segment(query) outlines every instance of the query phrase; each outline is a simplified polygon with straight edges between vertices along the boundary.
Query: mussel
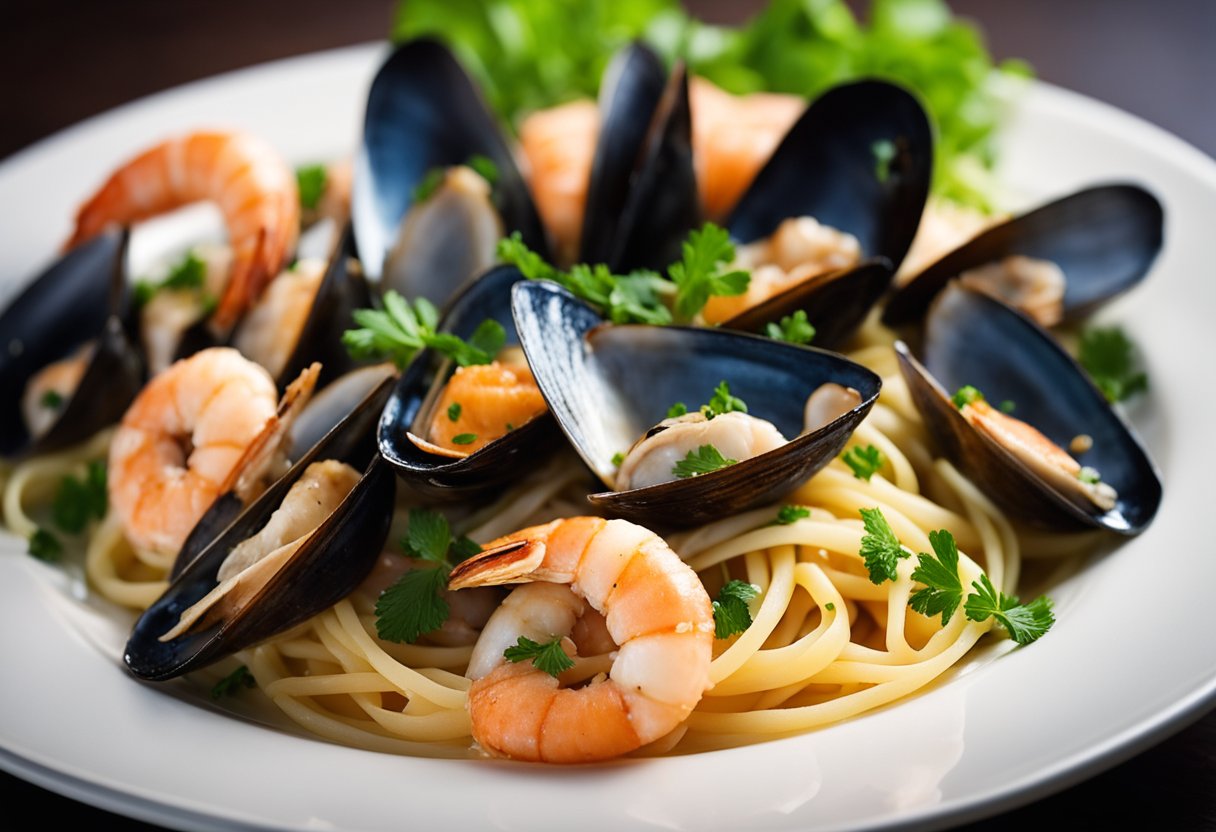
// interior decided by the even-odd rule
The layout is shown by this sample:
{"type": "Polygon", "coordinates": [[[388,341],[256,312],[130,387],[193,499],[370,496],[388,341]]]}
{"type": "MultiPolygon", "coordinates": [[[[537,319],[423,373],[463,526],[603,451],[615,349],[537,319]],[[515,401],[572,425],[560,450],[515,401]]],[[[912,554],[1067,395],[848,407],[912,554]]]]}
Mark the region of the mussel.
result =
{"type": "Polygon", "coordinates": [[[140,616],[125,648],[124,661],[131,673],[146,680],[165,680],[203,667],[283,631],[321,611],[347,595],[370,572],[388,536],[395,493],[391,470],[376,453],[375,424],[392,385],[384,380],[342,422],[223,530],[171,583],[165,593],[140,616]],[[332,512],[301,543],[297,540],[277,568],[253,581],[241,573],[223,582],[227,591],[195,619],[195,605],[217,589],[225,562],[233,551],[263,530],[294,485],[315,470],[312,464],[335,465],[340,462],[362,474],[332,512]]]}
{"type": "Polygon", "coordinates": [[[776,448],[712,472],[638,488],[593,493],[588,499],[605,511],[657,528],[692,525],[771,501],[826,465],[839,451],[876,400],[881,384],[877,375],[837,354],[719,329],[606,324],[595,311],[553,283],[540,281],[515,284],[511,300],[519,335],[533,373],[561,429],[587,465],[611,490],[615,487],[619,460],[641,436],[652,432],[675,402],[701,402],[723,381],[759,415],[790,440],[776,448]],[[828,385],[839,385],[847,405],[831,412],[827,423],[804,432],[807,396],[828,385]]]}
{"type": "Polygon", "coordinates": [[[995,266],[1003,275],[1017,269],[1028,273],[1020,282],[1030,287],[990,285],[987,291],[1026,311],[1034,311],[1036,319],[1046,326],[1085,317],[1106,301],[1136,285],[1149,271],[1163,245],[1163,208],[1154,195],[1136,184],[1117,183],[1089,187],[1052,201],[989,228],[912,277],[889,299],[882,318],[889,326],[919,321],[935,296],[951,280],[959,278],[979,288],[985,284],[981,269],[995,266]]]}
{"type": "Polygon", "coordinates": [[[748,245],[772,237],[785,222],[807,217],[856,239],[858,264],[825,269],[814,278],[800,282],[756,306],[721,321],[727,327],[753,332],[798,310],[803,310],[821,332],[814,343],[831,347],[843,343],[886,290],[915,235],[928,194],[932,171],[933,143],[927,115],[915,96],[898,86],[874,79],[834,86],[810,104],[791,129],[729,215],[726,226],[737,243],[748,245]]]}
{"type": "MultiPolygon", "coordinates": [[[[395,469],[409,490],[428,499],[447,500],[460,499],[494,490],[510,480],[524,477],[528,468],[561,444],[550,413],[543,410],[522,424],[503,425],[506,432],[486,445],[478,442],[472,454],[454,453],[429,441],[429,428],[437,414],[442,422],[453,403],[443,404],[442,393],[456,371],[454,362],[428,349],[419,354],[400,376],[381,417],[379,428],[380,453],[395,469]]],[[[511,309],[511,288],[524,279],[516,268],[502,265],[484,274],[454,299],[438,324],[438,332],[455,334],[467,341],[485,320],[497,321],[504,328],[507,348],[520,343],[511,309]]],[[[460,415],[460,408],[450,413],[460,415]]]]}
{"type": "MultiPolygon", "coordinates": [[[[1127,536],[1142,531],[1152,520],[1162,499],[1161,481],[1150,458],[1126,424],[1068,354],[1035,322],[983,293],[954,284],[941,291],[928,313],[919,359],[903,341],[896,345],[901,371],[929,431],[946,457],[1006,511],[1030,525],[1061,530],[1104,528],[1127,536]],[[983,422],[967,417],[952,397],[964,387],[973,387],[995,406],[984,404],[983,422]],[[1000,403],[1056,446],[1054,450],[999,412],[1000,403]],[[1062,450],[1066,448],[1077,454],[1075,461],[1062,450]]],[[[978,394],[962,395],[962,403],[978,394]]]]}
{"type": "Polygon", "coordinates": [[[4,395],[0,414],[0,454],[7,457],[46,452],[77,443],[118,420],[142,384],[143,364],[124,323],[131,302],[124,271],[128,234],[111,230],[67,252],[27,287],[0,315],[0,392],[4,395]]]}

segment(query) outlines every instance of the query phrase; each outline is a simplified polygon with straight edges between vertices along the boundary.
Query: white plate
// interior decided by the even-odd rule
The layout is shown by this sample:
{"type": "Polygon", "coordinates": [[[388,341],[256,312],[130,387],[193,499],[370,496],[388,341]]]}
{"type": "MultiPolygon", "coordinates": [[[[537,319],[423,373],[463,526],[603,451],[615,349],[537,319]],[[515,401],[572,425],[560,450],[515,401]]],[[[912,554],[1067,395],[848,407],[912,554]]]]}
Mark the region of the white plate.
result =
{"type": "MultiPolygon", "coordinates": [[[[0,687],[0,767],[55,790],[106,808],[175,827],[394,830],[404,827],[539,829],[844,829],[898,825],[936,826],[997,811],[1068,783],[1130,754],[1206,709],[1216,692],[1216,640],[1210,636],[1209,588],[1216,585],[1216,553],[1208,539],[1213,449],[1208,426],[1216,407],[1210,347],[1200,346],[1216,309],[1211,271],[1212,217],[1216,217],[1216,163],[1173,137],[1120,111],[1038,83],[1022,101],[1005,136],[1002,177],[1030,199],[1048,198],[1100,180],[1133,179],[1153,188],[1167,207],[1166,248],[1149,280],[1104,316],[1122,321],[1147,351],[1153,393],[1131,415],[1164,474],[1166,497],[1154,526],[1053,591],[1059,621],[1049,636],[1031,647],[974,665],[922,696],[817,733],[730,751],[588,768],[560,769],[475,761],[429,761],[357,751],[231,717],[127,677],[118,660],[124,620],[80,603],[73,580],[25,555],[22,541],[0,540],[0,644],[5,681],[0,687]]],[[[366,88],[382,51],[374,45],[275,63],[183,87],[85,122],[0,165],[0,203],[9,207],[0,229],[0,275],[31,276],[65,238],[76,203],[128,154],[178,130],[225,124],[260,133],[297,162],[331,157],[355,146],[366,88]]]]}

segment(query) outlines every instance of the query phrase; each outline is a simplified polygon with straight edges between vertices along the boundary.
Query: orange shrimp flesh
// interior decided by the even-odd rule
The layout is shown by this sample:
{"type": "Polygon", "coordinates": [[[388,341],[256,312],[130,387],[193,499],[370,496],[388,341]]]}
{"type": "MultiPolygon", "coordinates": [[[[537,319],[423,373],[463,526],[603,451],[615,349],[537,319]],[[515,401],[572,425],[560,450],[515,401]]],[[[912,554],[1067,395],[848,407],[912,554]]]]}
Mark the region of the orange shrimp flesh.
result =
{"type": "Polygon", "coordinates": [[[495,361],[487,365],[474,365],[457,369],[445,387],[434,410],[427,439],[431,445],[461,456],[470,454],[521,426],[548,408],[527,364],[508,364],[495,361]]]}
{"type": "Polygon", "coordinates": [[[279,272],[294,247],[299,228],[299,203],[294,172],[270,145],[251,135],[223,132],[196,132],[160,143],[121,166],[79,210],[69,247],[85,242],[112,224],[131,224],[194,202],[209,200],[217,203],[225,220],[234,257],[229,279],[211,322],[218,332],[227,333],[244,311],[279,272]]]}
{"type": "Polygon", "coordinates": [[[211,348],[177,362],[151,380],[127,410],[110,446],[108,475],[108,498],[130,542],[136,549],[158,555],[175,555],[199,518],[213,502],[248,449],[275,418],[278,398],[274,382],[266,371],[230,348],[211,348]]]}
{"type": "Polygon", "coordinates": [[[559,263],[569,264],[577,257],[587,192],[600,124],[598,106],[592,101],[580,100],[530,114],[520,127],[521,151],[527,163],[529,183],[540,215],[554,242],[554,250],[559,263]]]}
{"type": "Polygon", "coordinates": [[[576,516],[529,528],[492,542],[484,552],[456,566],[449,579],[449,589],[524,582],[491,617],[475,647],[468,674],[474,678],[468,702],[474,740],[489,753],[516,759],[561,763],[592,762],[625,754],[668,734],[686,719],[708,687],[714,625],[709,597],[696,574],[654,532],[623,520],[576,516]],[[577,688],[563,688],[558,680],[528,663],[507,664],[501,654],[520,635],[545,641],[572,633],[585,605],[603,615],[611,641],[618,645],[609,673],[577,688]],[[511,603],[521,592],[532,596],[527,603],[511,603]]]}

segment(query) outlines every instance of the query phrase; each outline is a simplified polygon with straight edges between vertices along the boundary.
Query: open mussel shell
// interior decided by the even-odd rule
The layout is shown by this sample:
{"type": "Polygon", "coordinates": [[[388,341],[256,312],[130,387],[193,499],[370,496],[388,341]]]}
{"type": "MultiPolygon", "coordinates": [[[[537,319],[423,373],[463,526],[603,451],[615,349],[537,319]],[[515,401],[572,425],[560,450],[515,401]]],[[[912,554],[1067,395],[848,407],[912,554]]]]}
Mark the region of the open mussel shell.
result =
{"type": "Polygon", "coordinates": [[[903,88],[885,81],[865,80],[832,87],[813,102],[789,131],[730,214],[727,226],[733,238],[745,244],[770,236],[785,219],[806,216],[858,238],[863,257],[885,257],[897,270],[909,248],[917,230],[931,183],[933,151],[932,133],[926,113],[916,98],[903,88]]]}
{"type": "Polygon", "coordinates": [[[553,283],[531,281],[513,287],[513,306],[520,338],[535,377],[558,423],[582,459],[610,488],[615,476],[614,455],[627,451],[645,432],[664,419],[669,406],[678,401],[692,405],[705,400],[720,382],[728,381],[732,393],[747,402],[751,414],[769,421],[790,441],[777,449],[708,474],[637,489],[596,493],[588,498],[607,512],[657,528],[695,525],[771,501],[803,482],[837,455],[878,396],[882,381],[873,372],[837,354],[719,329],[607,325],[595,311],[553,283]],[[857,390],[862,403],[827,425],[803,436],[804,405],[810,393],[827,381],[857,390]]]}
{"type": "MultiPolygon", "coordinates": [[[[518,170],[507,141],[472,80],[445,46],[434,40],[423,38],[409,41],[395,48],[376,74],[368,96],[362,143],[356,159],[352,197],[352,213],[359,256],[369,280],[379,281],[402,219],[414,201],[413,192],[430,170],[466,164],[474,155],[488,158],[498,170],[492,193],[506,232],[519,231],[528,247],[543,254],[548,251],[544,232],[526,183],[518,170]]],[[[440,305],[458,288],[454,286],[393,287],[408,297],[425,296],[440,305]]]]}
{"type": "Polygon", "coordinates": [[[325,609],[350,593],[369,574],[389,533],[395,491],[391,470],[376,454],[375,424],[390,387],[386,381],[338,426],[224,529],[222,533],[172,581],[165,593],[140,616],[126,645],[123,659],[133,675],[150,680],[169,679],[206,666],[286,630],[325,609]],[[230,609],[214,620],[207,618],[173,640],[159,640],[179,622],[182,614],[216,587],[219,567],[234,547],[262,529],[294,483],[313,461],[340,460],[364,472],[360,480],[338,507],[255,595],[236,611],[230,609]]]}
{"type": "Polygon", "coordinates": [[[934,298],[950,280],[969,270],[1016,255],[1054,262],[1064,274],[1063,320],[1074,320],[1090,313],[1102,303],[1133,287],[1147,274],[1162,247],[1164,213],[1160,203],[1149,191],[1133,184],[1110,184],[1086,188],[1041,206],[985,230],[910,279],[888,302],[882,319],[890,326],[919,321],[934,298]]]}
{"type": "Polygon", "coordinates": [[[852,267],[828,272],[812,277],[769,299],[746,310],[721,324],[724,328],[763,334],[767,324],[776,322],[799,311],[806,312],[808,322],[815,328],[814,345],[824,349],[837,350],[844,346],[864,321],[870,310],[887,290],[893,275],[890,262],[883,258],[872,258],[852,267]]]}
{"type": "Polygon", "coordinates": [[[0,455],[8,457],[52,451],[83,441],[99,430],[118,421],[140,388],[144,371],[142,361],[125,328],[124,320],[130,299],[124,277],[128,233],[113,230],[71,250],[35,279],[0,315],[0,455]],[[69,357],[91,340],[94,346],[86,368],[73,393],[59,406],[60,410],[47,430],[35,438],[30,434],[22,410],[22,399],[28,383],[48,365],[69,357]]]}
{"type": "Polygon", "coordinates": [[[691,118],[686,68],[678,63],[667,81],[661,61],[650,49],[637,42],[622,50],[610,65],[601,88],[601,108],[603,120],[590,177],[581,236],[580,262],[605,263],[614,270],[662,269],[680,258],[682,243],[701,215],[692,155],[691,118]]]}
{"type": "MultiPolygon", "coordinates": [[[[551,415],[546,411],[468,456],[456,459],[430,453],[416,445],[407,435],[419,419],[426,420],[440,390],[455,369],[452,362],[428,349],[419,354],[401,375],[382,414],[379,429],[380,451],[409,490],[427,499],[442,500],[462,499],[495,490],[511,480],[522,478],[545,456],[561,444],[551,415]]],[[[524,279],[514,266],[501,266],[489,271],[455,298],[437,327],[467,340],[482,322],[490,318],[504,326],[507,346],[520,344],[511,310],[511,288],[524,279]]]]}
{"type": "Polygon", "coordinates": [[[900,366],[915,403],[944,455],[1001,507],[1028,524],[1051,529],[1074,530],[1097,527],[1125,534],[1137,534],[1151,522],[1161,501],[1162,485],[1153,463],[1128,427],[1068,354],[1038,325],[992,298],[954,284],[943,291],[933,304],[926,322],[925,340],[919,361],[902,342],[896,345],[900,366]],[[951,401],[951,393],[967,384],[978,388],[989,402],[1014,402],[1014,416],[1030,424],[1062,448],[1069,448],[1074,436],[1092,436],[1092,448],[1075,456],[1082,465],[1094,468],[1118,494],[1115,507],[1108,511],[1075,502],[1034,472],[997,442],[971,426],[951,401]]]}
{"type": "MultiPolygon", "coordinates": [[[[386,363],[354,369],[338,377],[315,393],[287,431],[284,455],[289,462],[298,459],[319,443],[379,387],[397,374],[392,364],[386,363]]],[[[228,491],[218,497],[194,526],[181,548],[170,571],[170,580],[174,579],[226,529],[244,510],[246,503],[233,491],[228,491]]]]}

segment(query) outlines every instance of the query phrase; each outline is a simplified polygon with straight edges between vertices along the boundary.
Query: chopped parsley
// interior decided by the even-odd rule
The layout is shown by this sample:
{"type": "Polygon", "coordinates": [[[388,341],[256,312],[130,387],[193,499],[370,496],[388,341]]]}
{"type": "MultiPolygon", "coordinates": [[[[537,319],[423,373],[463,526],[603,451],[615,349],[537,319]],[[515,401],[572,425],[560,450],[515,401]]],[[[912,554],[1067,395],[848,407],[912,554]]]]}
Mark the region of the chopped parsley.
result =
{"type": "Polygon", "coordinates": [[[158,283],[147,280],[137,280],[134,289],[134,299],[137,305],[145,305],[158,292],[164,290],[200,290],[205,286],[206,262],[192,250],[185,255],[183,259],[173,266],[166,278],[158,283]]]}
{"type": "Polygon", "coordinates": [[[897,576],[897,564],[899,559],[906,558],[909,554],[902,546],[879,508],[859,510],[867,534],[862,538],[860,552],[869,573],[870,582],[880,584],[887,580],[895,580],[897,576]]]}
{"type": "Polygon", "coordinates": [[[61,543],[55,535],[45,529],[39,528],[30,536],[28,544],[28,553],[37,559],[47,562],[54,562],[59,560],[63,553],[63,548],[61,543]]]}
{"type": "Polygon", "coordinates": [[[914,581],[924,584],[924,588],[914,593],[908,602],[912,609],[930,617],[940,614],[943,627],[947,624],[962,601],[962,587],[958,572],[958,552],[956,543],[951,533],[945,530],[929,532],[929,539],[936,557],[923,553],[918,554],[918,565],[911,575],[914,581]]]}
{"type": "Polygon", "coordinates": [[[711,296],[737,296],[746,292],[750,279],[748,272],[737,270],[726,271],[721,267],[734,261],[735,249],[726,230],[712,223],[705,223],[700,230],[693,230],[682,246],[682,261],[670,266],[668,271],[671,281],[676,284],[675,312],[679,319],[689,322],[703,309],[711,296]]]}
{"type": "Polygon", "coordinates": [[[803,506],[791,505],[783,505],[778,511],[776,518],[770,525],[789,525],[801,519],[809,518],[811,513],[809,508],[803,506]]]}
{"type": "Polygon", "coordinates": [[[531,640],[523,636],[519,636],[516,645],[506,648],[503,654],[506,659],[514,663],[531,660],[536,668],[554,677],[574,666],[574,661],[566,654],[561,645],[562,638],[556,638],[543,644],[531,640]]]}
{"type": "Polygon", "coordinates": [[[482,547],[465,537],[453,540],[447,518],[438,512],[419,508],[410,511],[406,537],[400,542],[407,555],[433,564],[406,572],[380,595],[375,606],[377,632],[380,638],[387,641],[413,643],[418,637],[441,627],[450,614],[450,608],[443,595],[452,565],[480,552],[482,547]]]}
{"type": "Polygon", "coordinates": [[[795,344],[803,345],[808,344],[812,341],[816,333],[815,327],[809,323],[805,310],[797,310],[793,315],[783,316],[778,323],[767,323],[765,333],[769,338],[795,344]]]}
{"type": "Polygon", "coordinates": [[[1134,345],[1120,327],[1091,327],[1083,330],[1080,341],[1078,361],[1110,402],[1122,401],[1147,390],[1148,386],[1147,374],[1137,368],[1134,345]]]}
{"type": "Polygon", "coordinates": [[[952,401],[956,408],[961,409],[968,404],[978,401],[984,401],[984,396],[975,386],[967,385],[958,389],[952,397],[952,401]]]}
{"type": "Polygon", "coordinates": [[[244,689],[256,688],[256,680],[246,665],[242,665],[214,685],[210,693],[212,700],[218,700],[224,697],[233,695],[244,689]]]}
{"type": "Polygon", "coordinates": [[[625,454],[622,452],[618,452],[612,456],[611,462],[613,466],[619,468],[623,462],[625,458],[625,454]]]}
{"type": "MultiPolygon", "coordinates": [[[[447,170],[441,167],[434,167],[427,170],[412,192],[412,203],[426,202],[440,188],[446,178],[447,170]]],[[[485,155],[475,154],[466,159],[465,165],[483,178],[492,188],[496,185],[499,175],[497,165],[485,155]]]]}
{"type": "Polygon", "coordinates": [[[830,612],[836,609],[834,602],[828,602],[825,606],[825,610],[830,612]]]}
{"type": "Polygon", "coordinates": [[[1088,466],[1084,466],[1079,470],[1077,477],[1080,482],[1087,484],[1098,484],[1101,480],[1100,473],[1095,469],[1088,466]]]}
{"type": "Polygon", "coordinates": [[[721,381],[715,389],[714,394],[708,403],[702,406],[700,410],[707,420],[711,420],[716,416],[732,412],[748,413],[748,407],[743,400],[731,394],[729,386],[726,381],[721,381]]]}
{"type": "Polygon", "coordinates": [[[1021,646],[1031,643],[1046,633],[1054,623],[1051,600],[1045,596],[1041,596],[1028,604],[1022,605],[1016,596],[1009,596],[996,591],[987,575],[981,575],[980,579],[971,584],[975,591],[968,596],[965,605],[965,614],[969,620],[981,622],[993,617],[1005,629],[1013,640],[1021,646]]]}
{"type": "Polygon", "coordinates": [[[477,435],[472,433],[463,433],[452,437],[452,443],[459,445],[466,445],[474,443],[477,439],[477,435]]]}
{"type": "Polygon", "coordinates": [[[676,462],[672,469],[672,473],[679,478],[688,478],[716,471],[737,463],[737,460],[727,459],[711,444],[701,445],[696,451],[690,451],[683,460],[676,462]]]}
{"type": "Polygon", "coordinates": [[[715,627],[715,639],[724,639],[746,630],[753,622],[748,602],[758,596],[759,590],[757,586],[740,580],[731,580],[722,587],[712,604],[715,627]]]}
{"type": "Polygon", "coordinates": [[[327,186],[328,174],[324,164],[312,164],[298,167],[295,172],[300,205],[305,210],[315,210],[327,186]]]}
{"type": "Polygon", "coordinates": [[[875,177],[881,183],[885,183],[890,175],[890,166],[896,155],[896,145],[890,140],[883,139],[871,143],[871,149],[875,162],[875,177]]]}
{"type": "Polygon", "coordinates": [[[59,409],[65,401],[63,395],[54,390],[46,390],[39,400],[40,406],[46,409],[55,410],[59,409]]]}
{"type": "Polygon", "coordinates": [[[499,171],[497,165],[489,158],[480,154],[473,154],[466,162],[467,166],[479,175],[492,187],[496,186],[499,176],[499,171]]]}
{"type": "Polygon", "coordinates": [[[840,457],[852,471],[856,478],[867,481],[882,468],[886,461],[885,455],[877,448],[871,444],[864,447],[854,446],[843,453],[840,457]]]}
{"type": "Polygon", "coordinates": [[[462,406],[459,402],[454,402],[447,408],[447,415],[450,421],[455,422],[459,420],[462,412],[462,406]]]}
{"type": "Polygon", "coordinates": [[[428,301],[419,297],[412,304],[397,292],[390,290],[383,295],[384,309],[357,309],[352,315],[360,328],[344,331],[343,342],[352,357],[359,360],[391,358],[399,368],[404,369],[421,348],[430,348],[453,359],[461,366],[491,363],[505,343],[506,335],[502,325],[493,319],[483,320],[467,341],[449,333],[436,333],[439,311],[428,301]]]}
{"type": "Polygon", "coordinates": [[[688,408],[686,404],[682,402],[676,402],[667,410],[667,418],[671,419],[680,417],[686,415],[688,412],[688,408]]]}
{"type": "Polygon", "coordinates": [[[51,515],[53,524],[65,533],[78,534],[83,531],[90,519],[103,519],[107,510],[106,462],[98,460],[89,462],[83,480],[69,475],[64,477],[52,502],[51,515]]]}
{"type": "Polygon", "coordinates": [[[999,405],[999,410],[1006,414],[1012,414],[1016,408],[1016,403],[1011,400],[1003,400],[999,405]]]}

